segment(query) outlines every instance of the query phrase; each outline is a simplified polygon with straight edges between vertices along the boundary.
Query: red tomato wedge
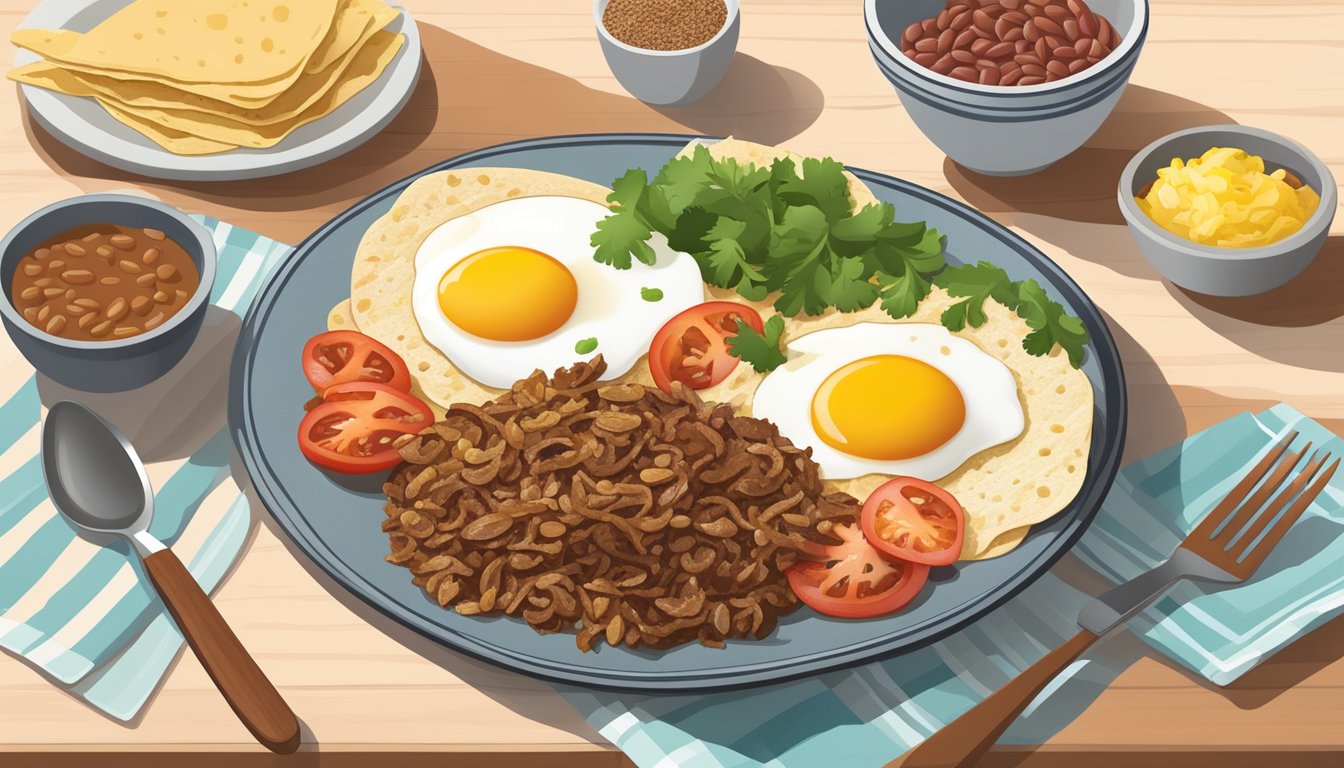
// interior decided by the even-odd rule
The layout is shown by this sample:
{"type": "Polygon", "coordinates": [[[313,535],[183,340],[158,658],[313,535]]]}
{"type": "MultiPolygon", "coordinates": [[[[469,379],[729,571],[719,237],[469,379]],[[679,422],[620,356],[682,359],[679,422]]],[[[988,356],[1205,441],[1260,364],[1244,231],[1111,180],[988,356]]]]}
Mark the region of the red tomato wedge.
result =
{"type": "Polygon", "coordinates": [[[367,474],[392,468],[400,462],[400,457],[391,444],[400,435],[416,433],[433,424],[434,416],[429,407],[413,396],[385,384],[369,382],[346,382],[327,389],[322,403],[309,411],[300,423],[298,437],[300,449],[309,460],[327,469],[350,474],[367,474]]]}
{"type": "Polygon", "coordinates": [[[379,341],[356,331],[338,330],[318,334],[308,341],[303,350],[302,364],[305,376],[318,395],[323,395],[328,388],[350,382],[372,382],[386,385],[403,392],[409,392],[411,387],[410,373],[402,358],[379,341]]]}
{"type": "Polygon", "coordinates": [[[832,530],[841,540],[841,544],[819,547],[813,560],[802,560],[786,569],[785,574],[792,589],[802,602],[823,614],[844,618],[869,618],[893,612],[905,606],[920,592],[927,580],[929,566],[884,556],[866,541],[858,526],[839,524],[832,530]]]}
{"type": "Polygon", "coordinates": [[[886,554],[906,560],[932,566],[950,565],[960,557],[964,538],[965,520],[963,508],[951,494],[931,483],[911,477],[896,477],[875,489],[865,502],[860,516],[863,533],[872,546],[886,554]]]}
{"type": "Polygon", "coordinates": [[[659,388],[669,392],[672,381],[679,381],[692,389],[703,389],[719,383],[731,373],[741,360],[728,351],[726,340],[739,333],[739,319],[758,332],[763,332],[763,320],[752,307],[732,302],[717,301],[704,303],[688,308],[672,318],[657,332],[650,346],[649,364],[653,379],[659,388]]]}

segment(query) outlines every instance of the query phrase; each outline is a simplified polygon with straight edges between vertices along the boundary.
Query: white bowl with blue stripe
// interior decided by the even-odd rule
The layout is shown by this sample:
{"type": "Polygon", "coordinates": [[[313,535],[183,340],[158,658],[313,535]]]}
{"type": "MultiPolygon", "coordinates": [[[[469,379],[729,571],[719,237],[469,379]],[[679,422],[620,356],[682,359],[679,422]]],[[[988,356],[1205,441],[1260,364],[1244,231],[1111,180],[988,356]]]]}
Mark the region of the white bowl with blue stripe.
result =
{"type": "Polygon", "coordinates": [[[865,0],[865,19],[870,47],[880,72],[893,84],[908,114],[925,135],[955,162],[978,173],[1000,176],[1024,175],[1040,171],[1074,151],[1091,137],[1118,103],[1138,58],[1148,31],[1149,11],[1147,0],[1092,0],[1088,7],[1105,17],[1122,37],[1121,45],[1097,64],[1061,80],[1029,86],[978,85],[942,75],[914,62],[904,54],[900,43],[904,30],[913,23],[935,16],[946,6],[944,0],[865,0]]]}

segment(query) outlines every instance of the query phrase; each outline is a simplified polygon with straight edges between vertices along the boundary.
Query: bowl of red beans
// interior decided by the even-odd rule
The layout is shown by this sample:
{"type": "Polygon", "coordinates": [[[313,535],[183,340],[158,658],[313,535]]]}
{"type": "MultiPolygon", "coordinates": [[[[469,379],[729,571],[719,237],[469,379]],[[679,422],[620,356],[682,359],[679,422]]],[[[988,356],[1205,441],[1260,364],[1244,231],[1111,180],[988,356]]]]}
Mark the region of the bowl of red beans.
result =
{"type": "Polygon", "coordinates": [[[992,175],[1023,175],[1042,170],[1071,153],[1093,135],[1117,104],[1135,65],[1147,33],[1149,18],[1148,0],[865,0],[865,18],[870,46],[879,69],[896,90],[908,114],[925,135],[957,163],[975,172],[992,175]]]}

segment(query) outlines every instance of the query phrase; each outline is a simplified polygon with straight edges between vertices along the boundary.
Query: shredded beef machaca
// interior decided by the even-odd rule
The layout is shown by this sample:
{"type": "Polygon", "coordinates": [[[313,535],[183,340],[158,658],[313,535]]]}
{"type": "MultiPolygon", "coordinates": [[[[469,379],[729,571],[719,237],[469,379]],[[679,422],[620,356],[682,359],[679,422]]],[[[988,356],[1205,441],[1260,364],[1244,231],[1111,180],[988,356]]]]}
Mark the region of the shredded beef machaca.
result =
{"type": "Polygon", "coordinates": [[[673,393],[641,385],[599,382],[605,366],[600,356],[547,377],[540,370],[483,406],[454,404],[436,425],[397,443],[404,462],[385,483],[389,561],[410,568],[415,582],[440,604],[467,615],[501,613],[520,617],[540,632],[577,631],[578,648],[587,651],[597,642],[664,648],[692,641],[718,647],[731,637],[765,637],[798,602],[782,573],[808,544],[834,543],[832,525],[854,522],[859,504],[847,494],[824,494],[817,464],[766,421],[734,415],[732,406],[702,403],[693,392],[675,384],[673,393]]]}

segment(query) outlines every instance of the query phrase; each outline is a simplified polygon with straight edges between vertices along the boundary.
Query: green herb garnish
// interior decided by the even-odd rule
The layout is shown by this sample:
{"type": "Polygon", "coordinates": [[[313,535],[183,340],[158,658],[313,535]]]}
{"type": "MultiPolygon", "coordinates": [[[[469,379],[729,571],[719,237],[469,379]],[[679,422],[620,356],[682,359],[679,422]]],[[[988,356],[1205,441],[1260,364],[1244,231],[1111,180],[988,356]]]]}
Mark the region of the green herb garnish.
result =
{"type": "Polygon", "coordinates": [[[831,159],[803,159],[801,173],[791,159],[778,159],[767,168],[712,158],[707,148],[698,145],[690,156],[672,159],[650,183],[642,170],[631,170],[613,183],[613,214],[600,222],[592,238],[596,260],[623,270],[637,260],[651,265],[656,259],[647,241],[654,231],[664,234],[672,248],[694,255],[708,284],[731,289],[755,301],[778,291],[774,306],[784,316],[817,315],[832,307],[848,312],[867,307],[881,296],[884,308],[898,317],[908,316],[930,289],[927,277],[943,267],[941,237],[922,223],[896,223],[891,205],[869,205],[854,214],[842,165],[831,159]]]}
{"type": "Polygon", "coordinates": [[[729,352],[749,364],[759,373],[765,373],[773,370],[786,361],[786,356],[780,349],[779,343],[785,326],[783,318],[777,314],[765,321],[763,327],[764,333],[758,332],[739,318],[737,334],[726,339],[729,352]]]}
{"type": "MultiPolygon", "coordinates": [[[[759,302],[774,293],[773,307],[783,316],[818,315],[832,308],[848,313],[877,304],[895,320],[912,315],[935,283],[966,300],[943,313],[943,324],[953,331],[984,323],[983,302],[989,297],[1018,312],[1034,330],[1022,343],[1030,354],[1043,355],[1059,344],[1077,367],[1088,336],[1079,319],[1068,315],[1033,281],[1014,282],[990,264],[946,270],[940,233],[921,222],[897,223],[891,204],[870,204],[854,213],[843,166],[832,159],[802,159],[801,172],[792,159],[777,159],[768,166],[740,164],[734,159],[715,160],[705,146],[697,146],[690,155],[671,159],[650,182],[644,170],[631,170],[612,183],[612,213],[600,222],[591,238],[596,262],[628,270],[635,260],[652,265],[657,258],[648,243],[654,231],[665,236],[671,248],[694,256],[705,282],[759,302]]],[[[754,348],[741,332],[738,349],[754,348]]],[[[775,358],[756,358],[764,364],[775,358]]]]}
{"type": "Polygon", "coordinates": [[[649,287],[642,287],[640,291],[642,299],[648,302],[657,302],[663,300],[664,294],[661,289],[649,287]]]}
{"type": "Polygon", "coordinates": [[[1035,280],[1012,281],[1002,269],[983,260],[977,264],[949,267],[934,278],[934,283],[953,296],[965,298],[943,312],[940,320],[949,330],[958,331],[967,326],[978,327],[988,320],[982,306],[987,297],[1017,312],[1033,330],[1023,339],[1023,347],[1029,353],[1037,356],[1046,355],[1057,345],[1064,350],[1074,368],[1081,365],[1084,347],[1089,340],[1089,334],[1079,318],[1066,314],[1062,306],[1050,298],[1035,280]]]}
{"type": "Polygon", "coordinates": [[[598,346],[598,340],[594,337],[590,337],[581,340],[576,343],[574,348],[576,353],[581,354],[588,354],[596,350],[598,346]]]}

